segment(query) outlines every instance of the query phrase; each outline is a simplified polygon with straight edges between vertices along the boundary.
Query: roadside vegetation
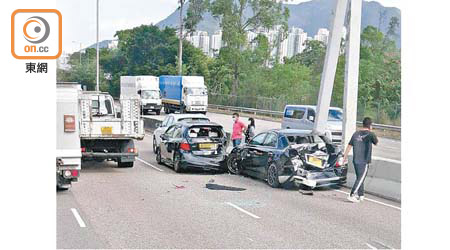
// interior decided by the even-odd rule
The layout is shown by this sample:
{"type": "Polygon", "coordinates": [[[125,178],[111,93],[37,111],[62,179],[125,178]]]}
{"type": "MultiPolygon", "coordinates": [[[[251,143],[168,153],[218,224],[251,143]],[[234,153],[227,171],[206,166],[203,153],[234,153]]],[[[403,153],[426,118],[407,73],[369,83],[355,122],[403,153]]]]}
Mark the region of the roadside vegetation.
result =
{"type": "MultiPolygon", "coordinates": [[[[291,58],[278,58],[279,41],[286,38],[288,11],[273,1],[257,1],[253,0],[233,1],[222,1],[216,0],[212,4],[198,1],[202,6],[201,11],[209,10],[219,21],[223,32],[223,46],[216,58],[210,58],[186,41],[183,41],[183,75],[203,75],[213,101],[219,96],[229,102],[236,97],[247,101],[244,106],[254,106],[249,100],[259,102],[264,98],[271,104],[270,109],[277,110],[286,103],[293,104],[316,104],[326,49],[325,43],[313,40],[307,41],[305,50],[291,58]],[[266,36],[259,35],[252,41],[246,41],[246,31],[256,31],[261,28],[272,28],[281,26],[279,38],[274,44],[270,44],[266,36]],[[247,5],[253,9],[253,15],[244,22],[239,16],[247,5]]],[[[389,31],[385,34],[370,25],[361,32],[361,43],[358,106],[358,118],[367,115],[373,116],[377,123],[400,125],[401,109],[401,64],[400,49],[396,47],[394,40],[398,29],[398,21],[394,18],[390,23],[389,31]]],[[[114,96],[119,96],[119,83],[121,75],[152,75],[177,74],[178,31],[171,28],[160,29],[153,25],[143,25],[132,29],[118,31],[115,36],[119,41],[117,49],[101,49],[100,54],[100,90],[109,92],[114,96]]],[[[58,69],[57,77],[58,81],[75,81],[84,85],[90,90],[95,90],[95,49],[86,49],[83,53],[75,52],[69,58],[69,69],[58,69]]],[[[345,69],[345,56],[343,53],[339,58],[332,98],[332,106],[342,106],[345,69]]],[[[195,15],[191,15],[184,19],[190,32],[195,31],[195,26],[202,14],[197,11],[195,15]]]]}

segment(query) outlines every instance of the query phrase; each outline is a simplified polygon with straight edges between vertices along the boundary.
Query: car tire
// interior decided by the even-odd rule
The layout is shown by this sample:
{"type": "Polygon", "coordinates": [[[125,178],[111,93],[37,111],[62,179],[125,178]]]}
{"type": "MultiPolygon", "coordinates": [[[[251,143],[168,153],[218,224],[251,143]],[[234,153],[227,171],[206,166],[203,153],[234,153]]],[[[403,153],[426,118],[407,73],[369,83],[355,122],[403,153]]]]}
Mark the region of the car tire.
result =
{"type": "Polygon", "coordinates": [[[179,153],[174,153],[173,161],[173,165],[174,171],[178,173],[182,172],[182,170],[181,166],[179,153]]]}
{"type": "Polygon", "coordinates": [[[156,160],[159,165],[162,165],[162,161],[161,154],[159,147],[157,147],[156,150],[156,160]]]}
{"type": "Polygon", "coordinates": [[[156,110],[156,115],[160,115],[161,111],[162,110],[156,110]]]}
{"type": "Polygon", "coordinates": [[[119,159],[118,163],[118,167],[121,168],[130,168],[134,166],[134,162],[121,162],[119,159]]]}
{"type": "Polygon", "coordinates": [[[278,188],[280,185],[278,177],[278,171],[276,166],[275,163],[271,163],[268,168],[267,171],[267,183],[273,188],[278,188]]]}
{"type": "Polygon", "coordinates": [[[157,153],[156,150],[157,149],[156,140],[155,136],[153,136],[153,144],[152,142],[153,153],[157,154],[155,153],[157,153]]]}
{"type": "Polygon", "coordinates": [[[230,172],[232,174],[239,175],[241,171],[240,168],[237,156],[236,154],[230,154],[227,160],[227,166],[228,172],[230,172]]]}

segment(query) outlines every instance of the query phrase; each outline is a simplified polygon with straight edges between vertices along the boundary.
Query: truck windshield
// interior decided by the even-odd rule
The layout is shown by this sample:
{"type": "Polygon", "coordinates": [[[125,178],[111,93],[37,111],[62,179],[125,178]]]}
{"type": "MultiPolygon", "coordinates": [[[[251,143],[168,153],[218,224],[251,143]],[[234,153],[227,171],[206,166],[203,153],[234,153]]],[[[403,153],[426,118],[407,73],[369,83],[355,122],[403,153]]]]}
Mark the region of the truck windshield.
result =
{"type": "Polygon", "coordinates": [[[207,95],[207,91],[206,88],[188,88],[187,90],[186,88],[186,93],[189,95],[207,95]]]}
{"type": "Polygon", "coordinates": [[[159,91],[157,90],[143,90],[141,93],[141,98],[144,99],[159,99],[160,95],[159,91]]]}
{"type": "Polygon", "coordinates": [[[328,120],[335,121],[342,121],[343,119],[343,113],[341,111],[337,110],[331,110],[330,108],[328,116],[328,120]]]}

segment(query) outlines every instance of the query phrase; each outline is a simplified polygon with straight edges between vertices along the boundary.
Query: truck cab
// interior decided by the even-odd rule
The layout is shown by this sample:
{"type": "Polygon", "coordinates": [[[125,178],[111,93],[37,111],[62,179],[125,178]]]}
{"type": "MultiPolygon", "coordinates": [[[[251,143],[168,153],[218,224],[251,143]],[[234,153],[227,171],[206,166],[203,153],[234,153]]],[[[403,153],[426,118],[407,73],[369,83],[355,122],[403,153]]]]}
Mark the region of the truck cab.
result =
{"type": "Polygon", "coordinates": [[[120,80],[121,82],[121,94],[129,95],[130,94],[138,94],[141,99],[141,108],[142,114],[147,114],[151,112],[155,112],[159,116],[162,106],[161,99],[161,95],[159,87],[159,78],[155,76],[146,75],[144,76],[121,76],[120,80]]]}

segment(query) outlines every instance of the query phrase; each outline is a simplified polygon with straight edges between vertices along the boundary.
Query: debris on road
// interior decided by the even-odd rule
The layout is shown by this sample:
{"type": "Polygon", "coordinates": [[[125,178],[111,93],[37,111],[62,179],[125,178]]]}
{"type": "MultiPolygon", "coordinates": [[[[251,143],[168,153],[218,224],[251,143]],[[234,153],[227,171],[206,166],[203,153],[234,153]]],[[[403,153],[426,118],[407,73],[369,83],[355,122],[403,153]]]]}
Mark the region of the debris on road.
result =
{"type": "Polygon", "coordinates": [[[226,186],[215,184],[207,183],[205,186],[205,188],[212,190],[217,190],[234,191],[244,191],[247,189],[243,188],[239,188],[237,187],[226,186]]]}

